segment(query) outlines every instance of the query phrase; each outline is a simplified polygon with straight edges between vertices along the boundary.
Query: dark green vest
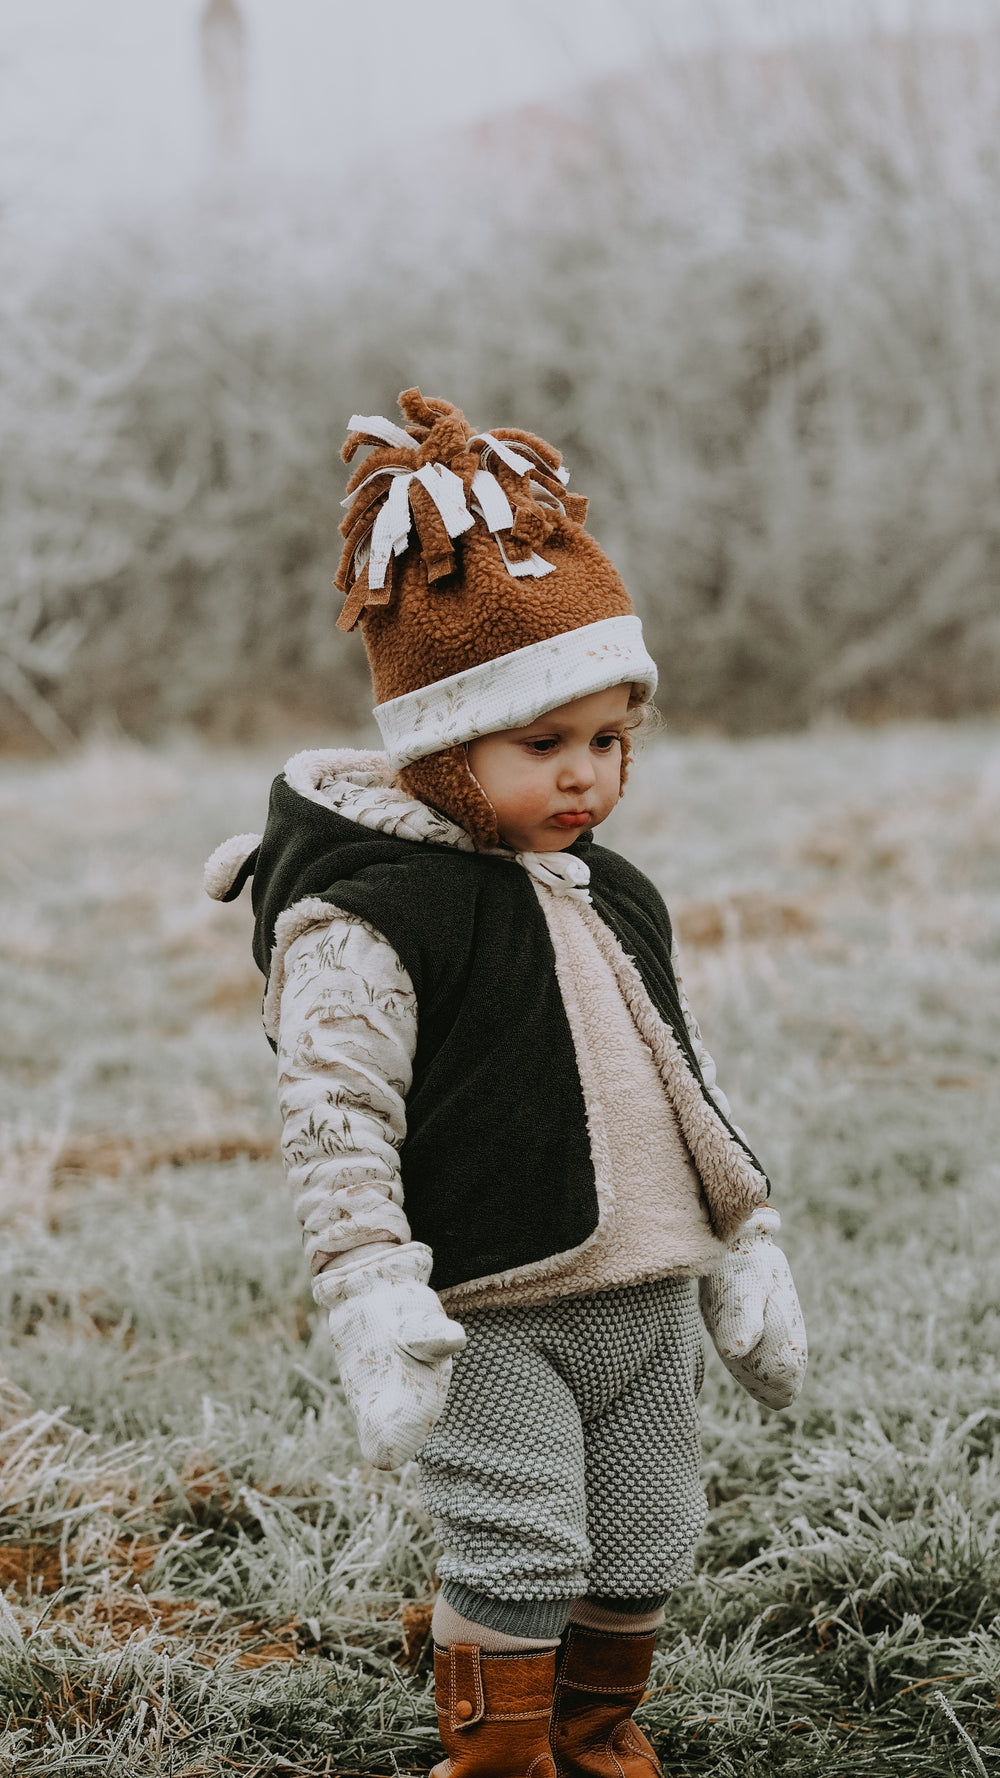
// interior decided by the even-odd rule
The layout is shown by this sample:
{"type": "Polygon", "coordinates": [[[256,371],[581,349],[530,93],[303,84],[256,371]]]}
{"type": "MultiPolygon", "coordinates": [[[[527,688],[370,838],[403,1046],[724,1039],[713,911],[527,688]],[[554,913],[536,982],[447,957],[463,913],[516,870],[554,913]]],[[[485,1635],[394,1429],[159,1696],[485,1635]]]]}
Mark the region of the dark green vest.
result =
{"type": "MultiPolygon", "coordinates": [[[[418,1039],[401,1161],[405,1208],[414,1238],[428,1243],[434,1255],[433,1287],[441,1289],[548,1258],[581,1245],[597,1226],[599,1210],[583,1092],[545,918],[527,872],[508,860],[378,833],[302,796],[280,776],[273,785],[267,827],[259,847],[230,890],[230,899],[254,872],[255,960],[267,976],[278,916],[303,898],[317,897],[366,920],[392,944],[412,980],[418,1003],[418,1039]]],[[[589,864],[592,905],[635,963],[655,1007],[673,1031],[704,1094],[708,1098],[684,1020],[670,959],[672,927],[659,892],[637,868],[587,835],[571,848],[589,864]]]]}

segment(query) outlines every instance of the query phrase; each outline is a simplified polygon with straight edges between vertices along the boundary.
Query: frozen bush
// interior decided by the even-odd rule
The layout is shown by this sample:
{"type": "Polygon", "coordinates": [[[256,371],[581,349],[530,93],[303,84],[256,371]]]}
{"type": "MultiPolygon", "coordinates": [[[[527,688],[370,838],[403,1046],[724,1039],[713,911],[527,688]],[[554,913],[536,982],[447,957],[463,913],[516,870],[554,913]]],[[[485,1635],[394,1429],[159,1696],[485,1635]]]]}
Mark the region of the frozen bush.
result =
{"type": "Polygon", "coordinates": [[[335,633],[341,438],[352,409],[389,411],[397,390],[411,382],[458,400],[478,423],[522,423],[558,442],[648,622],[670,721],[746,730],[802,724],[819,710],[946,715],[995,705],[1000,661],[1000,427],[997,110],[1000,38],[867,41],[671,62],[589,92],[557,114],[515,117],[481,143],[429,148],[412,169],[376,165],[346,198],[193,209],[90,243],[31,283],[9,279],[2,320],[6,398],[0,414],[4,722],[59,736],[105,707],[136,732],[184,720],[236,734],[288,711],[342,726],[358,719],[367,698],[361,646],[335,633]]]}

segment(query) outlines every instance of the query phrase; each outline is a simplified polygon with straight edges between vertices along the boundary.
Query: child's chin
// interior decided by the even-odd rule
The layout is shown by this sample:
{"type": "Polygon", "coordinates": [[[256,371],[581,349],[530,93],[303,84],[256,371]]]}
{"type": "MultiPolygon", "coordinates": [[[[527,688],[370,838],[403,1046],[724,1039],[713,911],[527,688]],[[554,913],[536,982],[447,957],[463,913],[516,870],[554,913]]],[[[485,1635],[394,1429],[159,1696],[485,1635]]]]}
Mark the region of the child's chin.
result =
{"type": "Polygon", "coordinates": [[[566,849],[572,845],[586,829],[579,828],[561,833],[546,832],[536,837],[531,843],[520,846],[520,850],[542,853],[547,852],[555,852],[566,849]]]}
{"type": "Polygon", "coordinates": [[[594,823],[589,823],[584,826],[577,825],[569,828],[560,828],[554,825],[545,824],[537,829],[523,829],[517,832],[512,831],[505,833],[501,827],[501,842],[515,851],[539,853],[556,852],[567,849],[584,833],[590,831],[594,823]]]}

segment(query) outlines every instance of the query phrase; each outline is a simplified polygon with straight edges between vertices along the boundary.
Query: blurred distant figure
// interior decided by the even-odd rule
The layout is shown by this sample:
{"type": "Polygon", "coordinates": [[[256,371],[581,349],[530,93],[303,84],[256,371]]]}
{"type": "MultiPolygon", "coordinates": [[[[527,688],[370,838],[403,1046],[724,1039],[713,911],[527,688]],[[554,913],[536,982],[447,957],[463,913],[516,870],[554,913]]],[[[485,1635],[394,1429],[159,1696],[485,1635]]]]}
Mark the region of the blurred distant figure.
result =
{"type": "Polygon", "coordinates": [[[245,146],[247,111],[247,40],[245,24],[237,0],[205,0],[199,27],[202,68],[209,111],[213,158],[217,165],[231,165],[241,157],[245,146]]]}

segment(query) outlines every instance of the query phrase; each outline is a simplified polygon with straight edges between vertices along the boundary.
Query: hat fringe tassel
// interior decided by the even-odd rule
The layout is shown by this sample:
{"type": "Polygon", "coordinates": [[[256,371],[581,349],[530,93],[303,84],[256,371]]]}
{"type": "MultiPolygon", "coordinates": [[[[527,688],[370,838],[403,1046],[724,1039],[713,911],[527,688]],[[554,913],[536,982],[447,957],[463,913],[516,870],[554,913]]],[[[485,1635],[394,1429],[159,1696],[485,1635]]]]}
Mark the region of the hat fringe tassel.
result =
{"type": "Polygon", "coordinates": [[[347,541],[335,584],[348,595],[337,627],[353,630],[367,606],[390,603],[393,559],[405,553],[415,524],[431,582],[447,578],[456,570],[451,542],[483,518],[510,576],[542,578],[555,570],[532,546],[549,534],[555,513],[582,522],[587,504],[580,496],[563,495],[569,476],[555,452],[517,436],[516,446],[494,433],[467,434],[464,455],[456,460],[466,473],[462,475],[438,460],[422,461],[421,441],[383,416],[351,416],[344,456],[349,461],[359,447],[373,447],[382,460],[367,474],[356,475],[343,506],[351,511],[343,526],[347,541]],[[376,493],[380,479],[388,485],[376,493]]]}

